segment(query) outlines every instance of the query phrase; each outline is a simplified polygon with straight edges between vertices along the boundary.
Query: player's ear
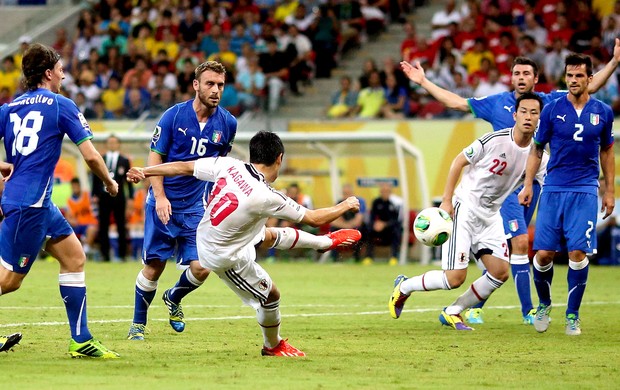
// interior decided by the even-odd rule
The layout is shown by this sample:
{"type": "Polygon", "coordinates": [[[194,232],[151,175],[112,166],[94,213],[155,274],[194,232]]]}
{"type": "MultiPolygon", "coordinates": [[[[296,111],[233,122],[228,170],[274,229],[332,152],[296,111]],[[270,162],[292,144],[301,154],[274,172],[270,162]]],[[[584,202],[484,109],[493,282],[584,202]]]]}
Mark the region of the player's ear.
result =
{"type": "Polygon", "coordinates": [[[193,87],[193,89],[197,92],[199,89],[199,81],[196,79],[194,79],[192,83],[193,87]]]}

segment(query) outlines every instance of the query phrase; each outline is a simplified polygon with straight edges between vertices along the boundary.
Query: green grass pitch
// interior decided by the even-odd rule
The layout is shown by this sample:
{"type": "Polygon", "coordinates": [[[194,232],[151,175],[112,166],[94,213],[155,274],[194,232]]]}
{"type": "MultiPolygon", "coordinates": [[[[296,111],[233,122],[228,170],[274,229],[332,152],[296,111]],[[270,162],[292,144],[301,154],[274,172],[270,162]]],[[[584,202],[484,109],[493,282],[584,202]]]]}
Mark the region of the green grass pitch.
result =
{"type": "MultiPolygon", "coordinates": [[[[58,264],[38,260],[19,291],[0,297],[0,334],[23,332],[23,341],[11,352],[0,355],[1,378],[0,389],[19,389],[374,389],[523,388],[549,389],[566,388],[616,389],[620,373],[620,332],[617,321],[620,317],[620,267],[592,267],[581,313],[583,334],[577,338],[564,335],[564,314],[566,298],[566,266],[556,266],[553,289],[554,307],[551,326],[545,334],[539,334],[530,326],[522,325],[513,281],[509,280],[487,303],[485,323],[472,332],[457,332],[441,326],[437,319],[440,310],[462,292],[465,286],[453,291],[417,293],[410,298],[400,319],[392,320],[386,307],[394,278],[399,272],[411,276],[435,268],[416,265],[390,267],[381,263],[366,267],[353,264],[317,264],[306,262],[264,264],[281,291],[282,334],[293,345],[305,351],[309,357],[295,359],[260,357],[262,338],[251,308],[243,306],[234,294],[213,274],[199,290],[185,298],[184,305],[187,327],[184,333],[175,333],[167,324],[167,313],[160,294],[173,284],[179,273],[171,263],[160,281],[157,297],[150,308],[147,341],[137,342],[125,340],[132,317],[134,282],[140,263],[87,263],[88,310],[91,332],[107,346],[122,354],[122,359],[106,361],[70,359],[67,353],[69,332],[57,284],[58,264]]],[[[469,271],[468,284],[480,275],[473,265],[469,271]]]]}

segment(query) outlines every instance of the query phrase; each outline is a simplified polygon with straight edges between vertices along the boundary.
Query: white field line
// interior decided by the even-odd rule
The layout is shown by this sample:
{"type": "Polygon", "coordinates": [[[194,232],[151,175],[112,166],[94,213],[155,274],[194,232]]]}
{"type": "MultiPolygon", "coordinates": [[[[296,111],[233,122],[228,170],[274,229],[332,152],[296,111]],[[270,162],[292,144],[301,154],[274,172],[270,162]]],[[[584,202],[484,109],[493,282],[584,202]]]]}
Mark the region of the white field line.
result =
{"type": "MultiPolygon", "coordinates": [[[[387,310],[379,311],[340,312],[309,313],[283,314],[280,316],[288,318],[311,317],[346,316],[387,315],[387,310]]],[[[0,328],[10,328],[28,326],[55,326],[68,325],[67,321],[58,321],[54,322],[28,322],[8,324],[0,324],[0,328]]],[[[213,317],[186,317],[187,322],[196,321],[227,321],[232,320],[255,319],[255,316],[235,316],[213,317]]],[[[124,319],[89,320],[89,323],[107,324],[108,323],[130,323],[132,318],[123,318],[124,319]]],[[[413,313],[432,312],[437,312],[442,309],[438,307],[424,308],[405,310],[403,312],[413,313]]],[[[507,310],[519,309],[520,306],[513,305],[511,306],[484,306],[488,309],[507,310]]],[[[620,304],[617,300],[616,302],[588,302],[584,305],[615,305],[620,304]]],[[[150,321],[168,322],[168,318],[151,318],[150,321]]],[[[350,308],[352,305],[330,305],[330,307],[342,307],[350,308]]],[[[293,307],[307,307],[307,305],[301,305],[299,306],[291,305],[282,308],[293,307]]],[[[554,307],[562,307],[567,306],[564,304],[554,304],[554,307]]],[[[192,307],[212,307],[206,306],[196,305],[192,307]]],[[[117,306],[101,306],[107,308],[113,308],[117,306]]],[[[237,306],[218,306],[221,307],[239,307],[237,306]]]]}

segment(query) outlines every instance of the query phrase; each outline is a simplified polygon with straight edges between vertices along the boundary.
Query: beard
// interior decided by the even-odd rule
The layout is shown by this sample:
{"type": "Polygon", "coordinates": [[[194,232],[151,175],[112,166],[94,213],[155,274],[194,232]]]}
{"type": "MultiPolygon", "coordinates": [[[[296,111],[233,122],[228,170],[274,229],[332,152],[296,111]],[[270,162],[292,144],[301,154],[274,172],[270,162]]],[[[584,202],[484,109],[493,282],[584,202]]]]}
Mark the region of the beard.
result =
{"type": "Polygon", "coordinates": [[[198,98],[202,105],[203,105],[208,108],[213,109],[217,107],[219,103],[219,98],[216,103],[214,103],[209,99],[211,95],[207,95],[203,90],[199,90],[198,93],[198,98]]]}

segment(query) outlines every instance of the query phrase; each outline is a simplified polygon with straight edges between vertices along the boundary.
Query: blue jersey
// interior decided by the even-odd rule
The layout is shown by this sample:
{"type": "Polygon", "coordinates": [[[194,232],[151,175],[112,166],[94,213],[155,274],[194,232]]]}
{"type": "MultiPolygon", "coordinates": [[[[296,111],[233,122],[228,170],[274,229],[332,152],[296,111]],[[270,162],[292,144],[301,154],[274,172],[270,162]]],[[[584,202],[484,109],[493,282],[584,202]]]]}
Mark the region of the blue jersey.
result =
{"type": "MultiPolygon", "coordinates": [[[[516,100],[515,92],[504,92],[479,98],[469,98],[467,101],[471,111],[476,118],[480,118],[490,123],[495,131],[501,130],[507,128],[511,128],[515,125],[515,121],[513,115],[515,111],[516,100]]],[[[554,91],[548,94],[540,92],[534,92],[543,99],[544,106],[559,98],[566,96],[567,91],[554,91]]]]}
{"type": "Polygon", "coordinates": [[[65,134],[77,145],[92,138],[92,133],[87,122],[73,101],[45,89],[39,89],[23,94],[12,102],[4,105],[0,109],[0,138],[4,138],[4,144],[8,162],[14,165],[13,175],[6,183],[2,198],[2,203],[29,207],[48,207],[50,203],[54,170],[60,156],[63,139],[65,134]]]}
{"type": "Polygon", "coordinates": [[[571,102],[565,96],[545,106],[541,114],[539,127],[534,138],[536,144],[545,146],[548,142],[551,154],[547,169],[547,174],[544,184],[544,191],[564,191],[568,188],[573,191],[597,194],[599,171],[599,150],[609,148],[614,142],[612,127],[614,117],[610,107],[597,99],[590,98],[579,116],[571,102]]]}
{"type": "MultiPolygon", "coordinates": [[[[197,117],[192,105],[194,100],[189,100],[175,105],[167,110],[160,119],[153,134],[151,144],[151,150],[162,155],[163,162],[184,161],[191,161],[204,157],[226,156],[230,151],[237,131],[237,120],[226,110],[218,106],[214,113],[209,117],[205,127],[201,130],[197,117]]],[[[170,201],[173,212],[189,213],[203,210],[203,198],[210,185],[192,176],[164,177],[164,188],[166,196],[170,201]]],[[[147,198],[147,203],[155,207],[156,203],[151,188],[147,198]]]]}

